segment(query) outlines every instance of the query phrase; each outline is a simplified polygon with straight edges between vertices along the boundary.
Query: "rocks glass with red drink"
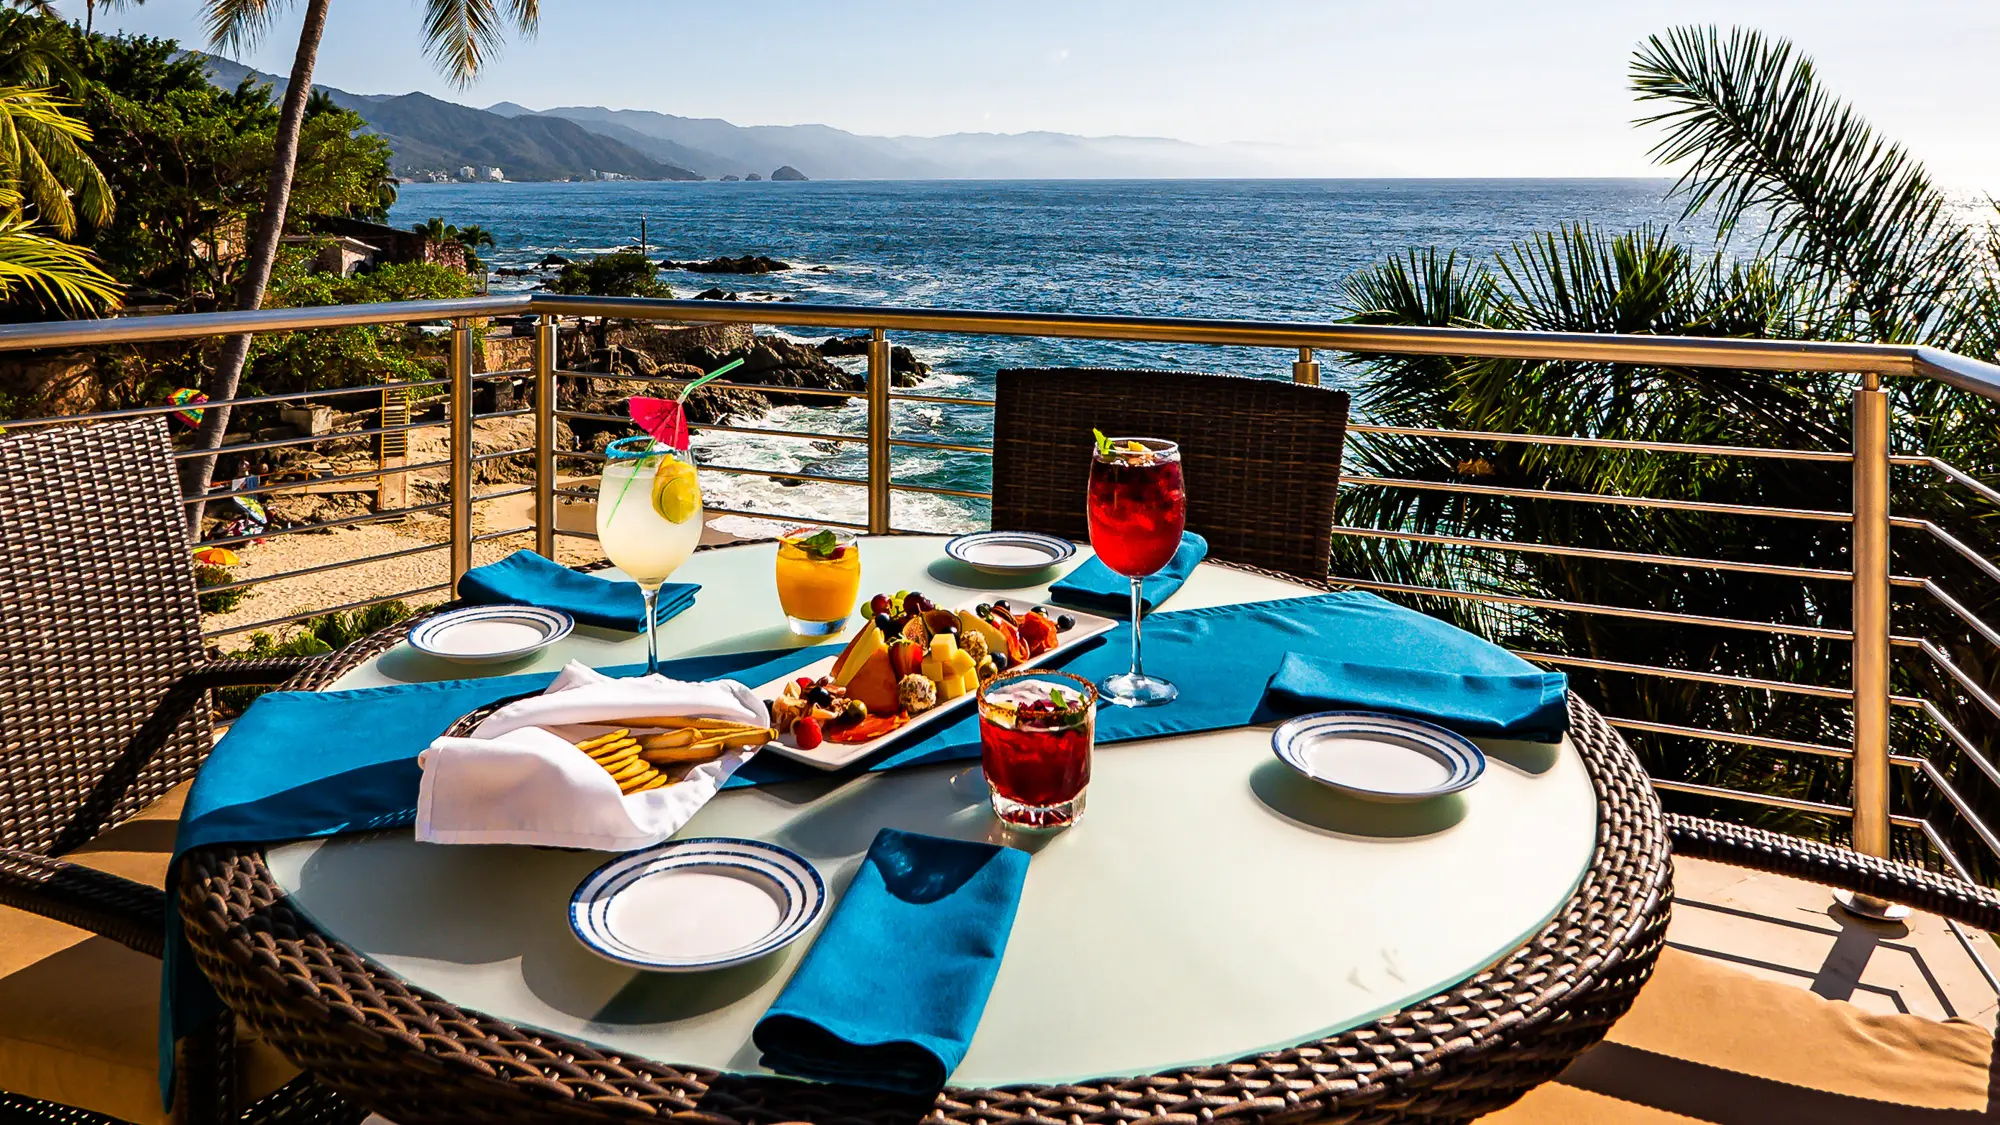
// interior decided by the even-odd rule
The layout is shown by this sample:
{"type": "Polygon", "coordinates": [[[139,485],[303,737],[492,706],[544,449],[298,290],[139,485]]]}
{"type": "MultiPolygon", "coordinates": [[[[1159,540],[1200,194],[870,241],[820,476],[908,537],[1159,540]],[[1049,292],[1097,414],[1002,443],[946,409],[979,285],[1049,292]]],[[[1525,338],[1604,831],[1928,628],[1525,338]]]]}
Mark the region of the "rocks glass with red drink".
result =
{"type": "Polygon", "coordinates": [[[1080,815],[1089,778],[1097,691],[1084,679],[1068,673],[1031,668],[990,678],[978,692],[983,767],[995,815],[1006,824],[1026,828],[1055,828],[1070,825],[1080,815]]]}
{"type": "Polygon", "coordinates": [[[1131,579],[1131,670],[1108,677],[1099,685],[1106,701],[1123,706],[1152,706],[1172,701],[1179,694],[1171,682],[1143,674],[1141,659],[1142,580],[1167,565],[1179,549],[1185,526],[1185,494],[1180,453],[1174,442],[1148,438],[1106,438],[1101,437],[1090,470],[1087,509],[1091,545],[1098,559],[1113,571],[1131,579]]]}

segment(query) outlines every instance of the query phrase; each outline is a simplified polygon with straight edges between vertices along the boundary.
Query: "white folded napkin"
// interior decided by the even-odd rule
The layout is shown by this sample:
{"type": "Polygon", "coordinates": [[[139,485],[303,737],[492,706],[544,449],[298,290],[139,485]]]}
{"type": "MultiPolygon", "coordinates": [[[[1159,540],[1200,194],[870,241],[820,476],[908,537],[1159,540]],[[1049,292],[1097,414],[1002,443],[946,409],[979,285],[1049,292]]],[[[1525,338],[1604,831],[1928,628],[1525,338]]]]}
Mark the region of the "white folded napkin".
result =
{"type": "Polygon", "coordinates": [[[765,705],[738,681],[684,682],[657,676],[615,679],[572,661],[542,695],[507,704],[482,721],[469,738],[439,737],[418,758],[422,771],[416,825],[418,841],[449,844],[535,844],[622,852],[659,843],[683,826],[756,749],[730,750],[714,761],[700,764],[675,784],[629,795],[567,735],[586,737],[603,730],[569,731],[572,724],[657,715],[716,718],[759,724],[769,721],[765,705]]]}

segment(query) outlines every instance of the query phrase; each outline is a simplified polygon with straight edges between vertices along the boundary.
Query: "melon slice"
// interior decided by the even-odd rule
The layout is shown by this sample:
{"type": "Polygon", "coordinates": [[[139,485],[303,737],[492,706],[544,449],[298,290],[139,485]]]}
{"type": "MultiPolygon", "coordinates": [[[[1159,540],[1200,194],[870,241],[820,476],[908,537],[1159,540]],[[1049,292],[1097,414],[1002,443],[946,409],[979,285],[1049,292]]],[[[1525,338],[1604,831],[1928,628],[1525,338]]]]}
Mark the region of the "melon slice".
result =
{"type": "Polygon", "coordinates": [[[861,628],[836,659],[832,669],[835,685],[846,688],[862,667],[878,653],[886,660],[886,643],[880,629],[868,624],[861,628]]]}

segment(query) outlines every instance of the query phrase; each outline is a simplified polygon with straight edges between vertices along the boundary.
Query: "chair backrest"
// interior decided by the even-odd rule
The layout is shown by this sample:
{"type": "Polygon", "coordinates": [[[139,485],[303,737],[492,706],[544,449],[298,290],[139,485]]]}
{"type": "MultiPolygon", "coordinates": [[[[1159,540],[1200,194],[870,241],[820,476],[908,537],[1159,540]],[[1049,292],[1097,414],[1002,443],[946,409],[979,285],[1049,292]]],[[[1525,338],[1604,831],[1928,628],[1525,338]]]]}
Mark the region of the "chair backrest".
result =
{"type": "Polygon", "coordinates": [[[1180,443],[1187,487],[1188,527],[1209,539],[1211,557],[1275,570],[1313,581],[1324,581],[1330,569],[1330,540],[1349,402],[1347,393],[1280,380],[1178,372],[1101,369],[1004,369],[997,374],[993,478],[993,528],[1005,530],[1035,530],[1087,542],[1086,490],[1094,428],[1111,435],[1159,437],[1180,443]]]}
{"type": "Polygon", "coordinates": [[[201,628],[182,505],[165,423],[157,419],[38,431],[0,438],[0,690],[0,844],[54,855],[73,849],[191,775],[211,744],[207,707],[175,711],[189,689],[174,685],[203,661],[201,628]]]}

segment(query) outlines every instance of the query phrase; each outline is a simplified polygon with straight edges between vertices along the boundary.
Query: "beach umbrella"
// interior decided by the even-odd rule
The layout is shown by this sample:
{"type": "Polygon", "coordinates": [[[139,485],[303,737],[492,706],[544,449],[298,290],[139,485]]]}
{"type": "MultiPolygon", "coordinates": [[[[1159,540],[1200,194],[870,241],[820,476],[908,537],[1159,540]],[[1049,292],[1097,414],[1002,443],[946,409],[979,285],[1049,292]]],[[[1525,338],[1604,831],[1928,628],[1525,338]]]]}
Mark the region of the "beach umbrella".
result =
{"type": "Polygon", "coordinates": [[[202,564],[226,567],[240,565],[241,557],[235,552],[226,548],[214,547],[199,551],[194,554],[194,560],[202,564]]]}
{"type": "MultiPolygon", "coordinates": [[[[169,404],[177,406],[190,406],[208,401],[207,396],[199,390],[191,388],[178,388],[169,395],[169,404]]],[[[174,411],[172,417],[190,428],[199,427],[204,411],[196,406],[195,408],[174,411]]]]}

